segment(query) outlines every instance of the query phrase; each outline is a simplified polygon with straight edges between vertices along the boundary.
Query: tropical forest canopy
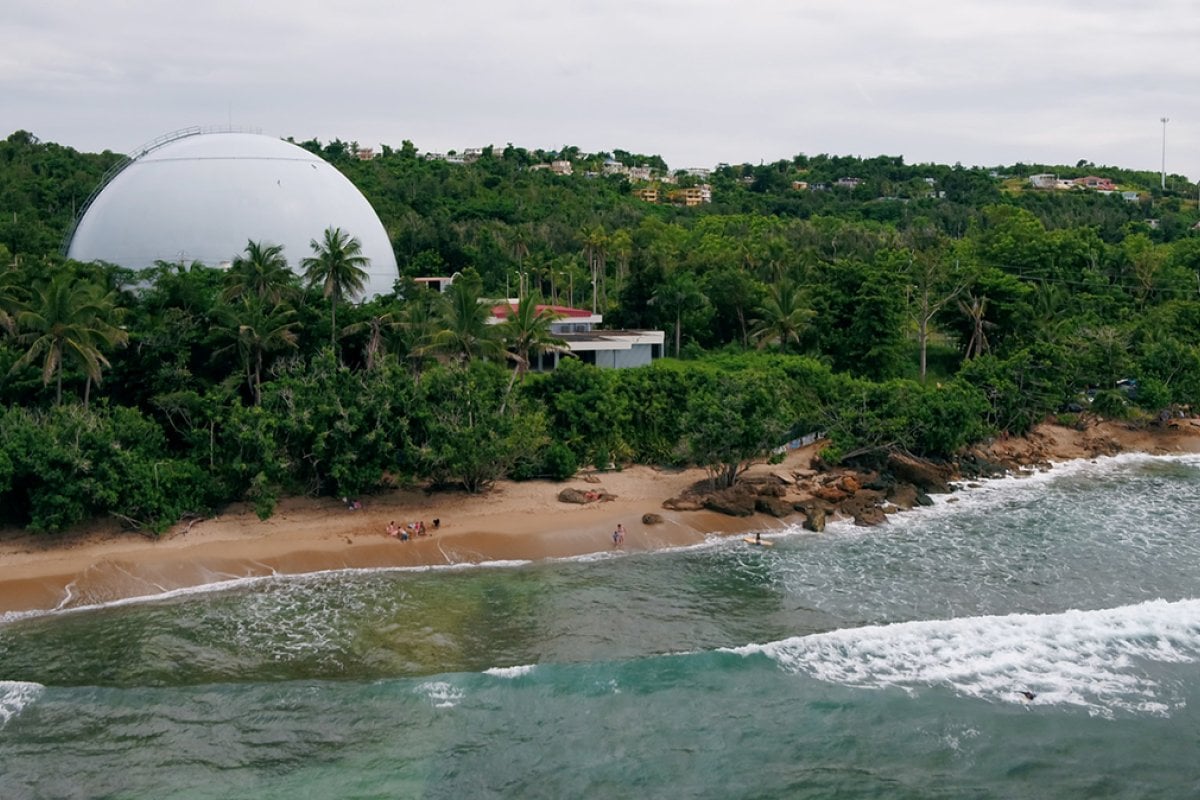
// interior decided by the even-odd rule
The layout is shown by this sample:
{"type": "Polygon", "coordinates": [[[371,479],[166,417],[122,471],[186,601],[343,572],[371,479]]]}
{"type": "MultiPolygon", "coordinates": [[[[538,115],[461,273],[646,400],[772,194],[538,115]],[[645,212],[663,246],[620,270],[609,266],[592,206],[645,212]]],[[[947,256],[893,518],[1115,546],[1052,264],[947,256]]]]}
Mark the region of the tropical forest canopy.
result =
{"type": "Polygon", "coordinates": [[[658,156],[490,147],[465,159],[425,159],[410,142],[362,160],[355,142],[299,143],[334,164],[368,197],[390,235],[402,276],[393,293],[361,303],[361,262],[354,231],[314,231],[311,252],[292,253],[252,238],[227,271],[186,263],[162,263],[145,273],[65,260],[62,244],[80,208],[121,155],[80,153],[19,130],[0,143],[0,522],[53,532],[102,514],[151,531],[233,501],[249,501],[265,516],[282,494],[350,496],[390,486],[429,483],[478,491],[499,478],[568,477],[581,466],[615,467],[634,462],[703,465],[722,483],[787,440],[817,430],[830,435],[828,458],[869,459],[892,448],[937,458],[1000,431],[1022,432],[1049,413],[1155,414],[1200,401],[1200,241],[1195,189],[1186,179],[1081,163],[983,168],[906,163],[899,157],[803,156],[770,164],[718,165],[709,174],[672,173],[658,156]],[[528,370],[538,353],[563,349],[538,301],[600,309],[607,325],[666,330],[668,358],[639,369],[605,371],[568,359],[551,374],[528,370]],[[1034,189],[1028,176],[1109,178],[1121,192],[1034,189]],[[488,325],[489,297],[531,299],[501,325],[488,325]],[[460,274],[444,296],[423,288],[413,277],[460,274]],[[685,206],[683,189],[710,186],[711,202],[685,206]],[[572,175],[539,168],[552,161],[570,161],[572,175]],[[648,182],[611,166],[648,167],[648,182]]]}

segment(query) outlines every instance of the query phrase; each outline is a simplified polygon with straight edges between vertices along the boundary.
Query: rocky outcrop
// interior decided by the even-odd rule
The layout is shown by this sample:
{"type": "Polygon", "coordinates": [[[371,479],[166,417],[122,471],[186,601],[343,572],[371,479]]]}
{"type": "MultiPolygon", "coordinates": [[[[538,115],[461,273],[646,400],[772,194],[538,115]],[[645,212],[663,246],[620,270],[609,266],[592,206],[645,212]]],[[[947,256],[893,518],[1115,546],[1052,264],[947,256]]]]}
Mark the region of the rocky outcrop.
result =
{"type": "Polygon", "coordinates": [[[593,489],[583,490],[572,488],[565,488],[559,492],[557,497],[560,502],[578,504],[585,504],[599,501],[601,502],[615,500],[617,496],[601,490],[597,490],[593,489]]]}
{"type": "Polygon", "coordinates": [[[883,494],[875,490],[861,489],[843,503],[841,507],[842,512],[853,518],[855,524],[861,526],[875,526],[886,522],[886,515],[882,507],[883,494]]]}
{"type": "Polygon", "coordinates": [[[664,521],[661,515],[654,513],[645,513],[642,517],[642,523],[646,525],[653,525],[660,524],[664,521]]]}
{"type": "Polygon", "coordinates": [[[932,503],[929,493],[947,493],[953,490],[951,483],[965,472],[982,477],[991,477],[1008,471],[1006,466],[979,453],[968,461],[969,466],[960,472],[955,464],[938,463],[902,452],[894,452],[885,459],[858,469],[823,465],[822,471],[810,470],[778,471],[745,476],[733,487],[721,490],[711,490],[699,483],[681,495],[663,502],[663,508],[681,511],[706,509],[733,516],[744,517],[758,513],[781,519],[797,513],[804,514],[803,527],[814,532],[823,531],[829,518],[850,518],[858,526],[875,526],[885,524],[889,515],[932,503]]]}
{"type": "Polygon", "coordinates": [[[958,462],[958,470],[960,475],[969,478],[997,478],[1003,476],[1011,471],[1011,465],[1005,465],[997,462],[976,451],[971,451],[962,455],[958,462]]]}
{"type": "Polygon", "coordinates": [[[815,505],[804,509],[805,517],[803,527],[808,530],[819,533],[824,531],[826,522],[826,512],[824,508],[815,505]]]}
{"type": "Polygon", "coordinates": [[[911,483],[926,493],[947,493],[951,491],[950,482],[952,478],[952,472],[949,466],[939,464],[904,453],[894,452],[889,454],[886,467],[898,481],[911,483]]]}
{"type": "Polygon", "coordinates": [[[558,493],[558,500],[565,503],[584,504],[592,501],[589,498],[589,492],[573,488],[565,488],[558,493]]]}
{"type": "Polygon", "coordinates": [[[812,494],[816,497],[829,503],[837,504],[847,499],[850,495],[849,493],[835,485],[818,486],[812,490],[812,494]]]}
{"type": "Polygon", "coordinates": [[[916,487],[911,484],[905,483],[897,483],[890,487],[886,492],[885,496],[887,500],[901,510],[909,510],[918,504],[917,498],[919,493],[916,487]]]}
{"type": "Polygon", "coordinates": [[[783,518],[792,515],[794,511],[793,505],[780,497],[764,495],[759,495],[755,501],[755,510],[777,518],[783,518]]]}
{"type": "Polygon", "coordinates": [[[788,486],[784,480],[773,474],[757,476],[750,476],[742,478],[737,485],[758,496],[782,497],[786,495],[788,486]]]}
{"type": "Polygon", "coordinates": [[[744,488],[736,485],[729,488],[710,493],[703,498],[703,507],[707,509],[732,516],[742,517],[751,516],[755,510],[756,497],[744,488]]]}
{"type": "Polygon", "coordinates": [[[704,504],[702,498],[684,495],[667,499],[662,504],[663,508],[670,510],[681,511],[694,511],[704,509],[704,504]]]}

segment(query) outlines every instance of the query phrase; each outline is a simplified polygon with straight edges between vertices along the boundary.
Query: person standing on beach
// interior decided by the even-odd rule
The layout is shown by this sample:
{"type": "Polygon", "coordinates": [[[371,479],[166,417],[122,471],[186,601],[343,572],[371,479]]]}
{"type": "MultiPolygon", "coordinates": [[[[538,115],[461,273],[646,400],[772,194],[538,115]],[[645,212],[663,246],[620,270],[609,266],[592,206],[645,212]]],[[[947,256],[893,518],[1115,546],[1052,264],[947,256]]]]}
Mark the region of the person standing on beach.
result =
{"type": "Polygon", "coordinates": [[[622,524],[618,523],[618,524],[612,535],[614,546],[619,546],[624,543],[625,535],[625,530],[622,524]]]}

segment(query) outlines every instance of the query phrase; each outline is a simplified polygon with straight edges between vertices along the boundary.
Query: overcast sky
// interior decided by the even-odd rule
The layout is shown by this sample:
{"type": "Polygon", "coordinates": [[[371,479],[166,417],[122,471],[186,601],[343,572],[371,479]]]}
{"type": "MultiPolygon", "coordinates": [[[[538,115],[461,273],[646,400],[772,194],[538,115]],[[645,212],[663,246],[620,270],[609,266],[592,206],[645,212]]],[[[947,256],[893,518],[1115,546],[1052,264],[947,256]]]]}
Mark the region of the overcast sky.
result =
{"type": "Polygon", "coordinates": [[[258,128],[265,134],[399,146],[407,138],[424,152],[488,145],[552,149],[571,143],[586,151],[621,149],[660,154],[675,168],[791,158],[794,154],[902,155],[906,161],[991,166],[1016,163],[1093,163],[1158,171],[1166,115],[1166,169],[1198,179],[1200,170],[1200,0],[578,0],[495,2],[472,0],[360,0],[356,2],[177,0],[2,0],[0,21],[0,136],[19,129],[82,150],[128,152],[164,133],[197,124],[258,128]]]}

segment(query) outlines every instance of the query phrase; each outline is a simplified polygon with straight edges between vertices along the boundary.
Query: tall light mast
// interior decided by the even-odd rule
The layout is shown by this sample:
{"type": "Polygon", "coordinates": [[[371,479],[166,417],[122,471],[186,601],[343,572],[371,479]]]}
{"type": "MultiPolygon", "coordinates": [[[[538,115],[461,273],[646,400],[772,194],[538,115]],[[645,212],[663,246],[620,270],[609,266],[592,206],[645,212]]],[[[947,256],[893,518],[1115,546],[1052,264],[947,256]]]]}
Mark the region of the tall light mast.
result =
{"type": "Polygon", "coordinates": [[[1169,118],[1164,116],[1160,119],[1163,127],[1162,134],[1162,160],[1161,183],[1161,189],[1165,192],[1165,160],[1166,138],[1166,126],[1169,121],[1169,118]]]}

